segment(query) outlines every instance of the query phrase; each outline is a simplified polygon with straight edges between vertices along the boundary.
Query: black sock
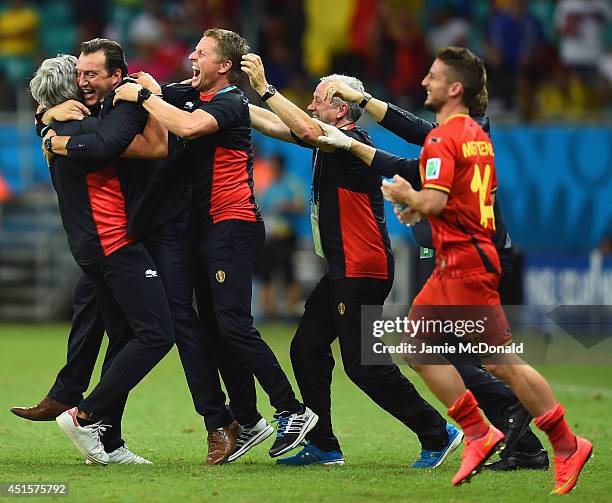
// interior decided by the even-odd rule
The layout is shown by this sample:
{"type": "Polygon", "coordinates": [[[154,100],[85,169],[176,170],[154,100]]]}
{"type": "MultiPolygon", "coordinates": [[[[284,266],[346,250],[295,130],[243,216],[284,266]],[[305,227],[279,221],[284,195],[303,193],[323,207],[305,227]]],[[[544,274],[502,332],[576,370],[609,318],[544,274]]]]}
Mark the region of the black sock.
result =
{"type": "Polygon", "coordinates": [[[252,428],[261,420],[261,416],[260,415],[250,422],[242,425],[245,428],[252,428]]]}
{"type": "Polygon", "coordinates": [[[96,422],[93,418],[91,419],[84,419],[80,417],[77,414],[76,418],[78,423],[81,427],[89,426],[95,423],[96,422]]]}
{"type": "Polygon", "coordinates": [[[105,452],[110,453],[125,445],[124,441],[122,439],[117,443],[118,442],[112,443],[108,443],[104,444],[104,448],[105,452]]]}
{"type": "Polygon", "coordinates": [[[341,452],[339,447],[332,447],[326,446],[326,448],[322,448],[310,441],[307,441],[312,445],[324,452],[340,451],[341,452]]]}
{"type": "Polygon", "coordinates": [[[297,406],[294,408],[289,408],[277,410],[277,411],[274,416],[288,416],[293,414],[297,414],[299,415],[304,413],[307,407],[303,404],[298,402],[297,406]]]}

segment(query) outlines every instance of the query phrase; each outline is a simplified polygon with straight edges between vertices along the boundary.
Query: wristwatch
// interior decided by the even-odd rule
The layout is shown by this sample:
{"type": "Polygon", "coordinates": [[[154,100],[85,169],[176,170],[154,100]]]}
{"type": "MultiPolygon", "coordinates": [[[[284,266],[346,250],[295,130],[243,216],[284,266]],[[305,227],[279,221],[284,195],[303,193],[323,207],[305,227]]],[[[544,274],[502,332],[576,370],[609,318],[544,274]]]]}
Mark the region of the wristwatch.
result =
{"type": "Polygon", "coordinates": [[[52,153],[53,152],[52,147],[52,140],[53,136],[48,136],[50,137],[45,138],[44,143],[44,147],[47,151],[52,153]]]}
{"type": "Polygon", "coordinates": [[[277,91],[275,87],[271,85],[268,85],[265,89],[265,91],[261,98],[264,102],[268,100],[271,97],[276,94],[277,91]]]}
{"type": "Polygon", "coordinates": [[[363,98],[359,105],[361,108],[365,108],[368,103],[372,97],[372,95],[366,92],[363,92],[363,98]]]}
{"type": "Polygon", "coordinates": [[[145,88],[141,88],[138,92],[137,105],[142,105],[144,101],[148,99],[152,94],[152,93],[149,89],[145,88]]]}

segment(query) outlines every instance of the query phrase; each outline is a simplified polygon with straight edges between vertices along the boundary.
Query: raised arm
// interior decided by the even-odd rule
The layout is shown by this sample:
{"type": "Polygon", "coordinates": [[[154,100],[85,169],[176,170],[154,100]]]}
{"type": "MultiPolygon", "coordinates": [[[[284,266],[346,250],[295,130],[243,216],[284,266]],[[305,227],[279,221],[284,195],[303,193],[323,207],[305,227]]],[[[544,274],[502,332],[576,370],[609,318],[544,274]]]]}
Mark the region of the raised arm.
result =
{"type": "Polygon", "coordinates": [[[422,119],[413,114],[394,105],[377,99],[368,94],[364,94],[354,90],[342,82],[334,81],[327,91],[326,99],[330,100],[335,97],[339,97],[346,101],[361,104],[367,112],[371,114],[381,126],[408,142],[417,145],[423,145],[427,135],[435,126],[435,124],[422,119]]]}
{"type": "Polygon", "coordinates": [[[340,81],[332,81],[326,91],[325,99],[331,102],[334,97],[338,97],[343,100],[348,102],[357,103],[366,111],[378,122],[382,120],[387,112],[388,104],[371,96],[369,93],[362,93],[352,88],[346,84],[340,81]]]}
{"type": "Polygon", "coordinates": [[[407,180],[416,190],[420,190],[421,186],[421,182],[419,168],[419,158],[405,158],[393,155],[383,150],[377,149],[376,153],[372,162],[372,168],[383,177],[393,178],[396,174],[407,180]]]}
{"type": "MultiPolygon", "coordinates": [[[[291,131],[301,140],[313,146],[327,149],[326,145],[319,142],[318,139],[323,132],[314,119],[293,103],[283,96],[280,92],[275,92],[266,102],[273,112],[287,127],[291,131]]],[[[260,57],[255,54],[250,53],[242,57],[242,70],[246,73],[253,88],[260,96],[264,95],[268,86],[265,76],[263,64],[260,57]]]]}
{"type": "Polygon", "coordinates": [[[319,141],[331,147],[343,149],[349,151],[380,175],[385,177],[390,178],[397,174],[408,180],[415,186],[420,187],[419,159],[408,159],[396,156],[361,142],[344,134],[336,127],[317,121],[317,122],[326,135],[319,137],[319,141]]]}
{"type": "Polygon", "coordinates": [[[423,145],[426,138],[429,133],[436,125],[417,116],[390,103],[387,112],[383,120],[379,122],[381,126],[403,139],[409,143],[417,145],[423,145]]]}
{"type": "Polygon", "coordinates": [[[270,111],[260,107],[249,104],[249,110],[252,127],[267,136],[288,142],[295,142],[289,128],[277,115],[270,111]]]}
{"type": "MultiPolygon", "coordinates": [[[[180,137],[189,140],[202,136],[213,133],[219,130],[219,125],[215,117],[202,109],[198,109],[191,112],[184,111],[166,102],[160,97],[158,92],[153,92],[144,101],[140,98],[143,108],[156,118],[167,130],[180,137]]],[[[115,95],[114,102],[123,101],[135,103],[139,103],[139,93],[144,87],[137,83],[129,82],[120,86],[117,90],[115,95]]]]}

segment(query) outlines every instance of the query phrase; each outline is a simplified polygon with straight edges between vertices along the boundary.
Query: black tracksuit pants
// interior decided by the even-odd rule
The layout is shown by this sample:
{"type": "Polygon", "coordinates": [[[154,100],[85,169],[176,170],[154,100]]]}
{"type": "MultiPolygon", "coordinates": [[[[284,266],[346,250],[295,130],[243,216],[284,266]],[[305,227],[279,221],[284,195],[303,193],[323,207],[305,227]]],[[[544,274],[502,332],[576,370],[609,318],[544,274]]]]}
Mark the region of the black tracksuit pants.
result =
{"type": "Polygon", "coordinates": [[[198,312],[206,333],[214,349],[215,360],[229,398],[229,408],[233,417],[242,425],[250,425],[259,421],[262,417],[257,408],[257,399],[254,375],[247,367],[244,362],[234,351],[221,336],[216,318],[213,304],[210,300],[212,296],[207,273],[198,268],[198,279],[196,284],[198,312]]]}
{"type": "Polygon", "coordinates": [[[332,430],[331,409],[331,386],[334,361],[330,344],[338,337],[344,369],[349,378],[377,404],[415,432],[424,448],[439,451],[447,441],[446,420],[425,400],[391,360],[385,365],[361,365],[361,305],[380,305],[380,312],[371,315],[379,318],[382,314],[382,306],[391,288],[392,281],[366,278],[350,278],[331,280],[324,275],[306,301],[305,310],[291,344],[291,358],[295,375],[305,404],[319,415],[319,421],[307,437],[315,446],[327,451],[340,449],[339,443],[332,430]]]}
{"type": "MultiPolygon", "coordinates": [[[[103,314],[121,312],[128,321],[134,335],[125,343],[112,360],[96,386],[89,395],[80,402],[79,408],[97,418],[101,418],[107,415],[117,401],[126,397],[130,390],[138,384],[167,353],[174,345],[174,331],[163,283],[157,272],[157,267],[143,243],[131,243],[91,265],[82,266],[83,270],[93,278],[96,286],[96,298],[103,314]]],[[[111,346],[117,341],[110,339],[111,346]]],[[[109,338],[115,336],[109,333],[109,338]]]]}
{"type": "Polygon", "coordinates": [[[193,298],[196,234],[193,226],[191,210],[187,209],[177,217],[151,232],[143,241],[155,262],[166,292],[175,333],[175,340],[196,411],[203,416],[207,429],[215,429],[230,424],[233,419],[232,414],[225,405],[225,397],[220,382],[211,337],[204,329],[193,307],[193,298]]]}
{"type": "Polygon", "coordinates": [[[95,299],[95,282],[83,272],[78,279],[73,292],[73,313],[71,329],[68,337],[67,358],[66,365],[60,370],[52,387],[48,394],[51,398],[67,405],[75,405],[81,401],[84,393],[88,388],[92,373],[98,356],[105,330],[104,320],[95,299]]]}
{"type": "MultiPolygon", "coordinates": [[[[195,234],[192,226],[190,209],[173,219],[154,230],[143,240],[154,261],[165,288],[171,315],[175,330],[176,342],[196,411],[204,417],[207,429],[213,429],[229,424],[233,417],[225,405],[225,398],[219,380],[210,338],[206,336],[193,309],[193,277],[195,234]]],[[[67,362],[58,375],[48,395],[65,404],[79,404],[88,385],[99,351],[104,331],[118,336],[110,336],[111,341],[125,341],[124,336],[132,336],[132,331],[122,313],[115,312],[103,319],[96,297],[95,283],[88,275],[82,274],[74,290],[72,326],[68,341],[67,362]]],[[[126,396],[113,407],[111,414],[103,418],[103,422],[112,426],[103,437],[105,448],[109,452],[122,445],[121,434],[121,417],[125,404],[126,396]]],[[[252,395],[245,393],[244,386],[228,387],[228,392],[237,410],[246,418],[261,417],[257,414],[254,381],[252,395]]],[[[120,346],[108,348],[103,367],[104,372],[120,346]]],[[[242,371],[233,358],[231,364],[237,367],[235,371],[242,371]]]]}
{"type": "MultiPolygon", "coordinates": [[[[233,358],[235,364],[243,364],[257,379],[269,397],[271,405],[278,411],[297,412],[300,407],[289,382],[276,357],[254,326],[251,310],[253,269],[257,256],[263,248],[265,232],[263,223],[231,219],[213,224],[201,233],[199,247],[200,284],[196,286],[196,290],[201,320],[222,340],[218,345],[219,359],[233,358]],[[231,358],[225,348],[231,349],[231,358]]],[[[228,388],[239,392],[240,385],[244,387],[242,396],[247,396],[251,405],[253,400],[252,379],[244,369],[239,375],[233,375],[221,364],[223,378],[228,388]],[[241,380],[246,378],[246,385],[241,380]]],[[[253,417],[253,408],[247,402],[244,413],[238,412],[237,416],[253,417]]],[[[232,411],[236,412],[236,402],[230,393],[232,411]]]]}
{"type": "MultiPolygon", "coordinates": [[[[80,403],[89,385],[105,332],[109,333],[109,343],[102,367],[102,375],[107,371],[114,357],[133,334],[130,325],[120,311],[106,312],[104,318],[99,308],[96,296],[96,284],[91,276],[82,273],[78,279],[73,292],[73,313],[71,330],[68,339],[67,362],[58,374],[48,395],[61,403],[72,406],[80,403]]],[[[121,435],[121,421],[127,394],[118,399],[101,419],[103,423],[111,426],[102,437],[106,452],[111,452],[124,444],[121,435]]]]}

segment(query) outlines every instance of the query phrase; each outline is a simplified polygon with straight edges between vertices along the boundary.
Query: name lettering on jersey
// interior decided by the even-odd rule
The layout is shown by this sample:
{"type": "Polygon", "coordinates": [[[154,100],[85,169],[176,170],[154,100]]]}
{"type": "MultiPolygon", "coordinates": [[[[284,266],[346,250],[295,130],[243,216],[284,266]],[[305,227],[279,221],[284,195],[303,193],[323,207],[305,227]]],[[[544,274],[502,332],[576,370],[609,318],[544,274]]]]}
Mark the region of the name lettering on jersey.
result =
{"type": "Polygon", "coordinates": [[[479,155],[482,156],[489,156],[494,157],[493,147],[491,142],[487,141],[472,141],[474,140],[462,143],[462,152],[464,158],[474,157],[479,155]]]}
{"type": "MultiPolygon", "coordinates": [[[[474,174],[470,184],[471,191],[479,194],[480,212],[480,223],[485,229],[489,227],[489,220],[491,220],[492,228],[495,229],[495,222],[493,206],[492,204],[488,205],[486,203],[487,195],[490,193],[489,186],[491,175],[491,166],[487,163],[484,168],[484,173],[481,173],[480,166],[477,164],[474,165],[474,174]]],[[[486,143],[484,142],[469,142],[472,143],[486,143]]]]}
{"type": "Polygon", "coordinates": [[[431,158],[426,161],[425,179],[428,180],[438,179],[440,174],[441,158],[431,158]]]}

